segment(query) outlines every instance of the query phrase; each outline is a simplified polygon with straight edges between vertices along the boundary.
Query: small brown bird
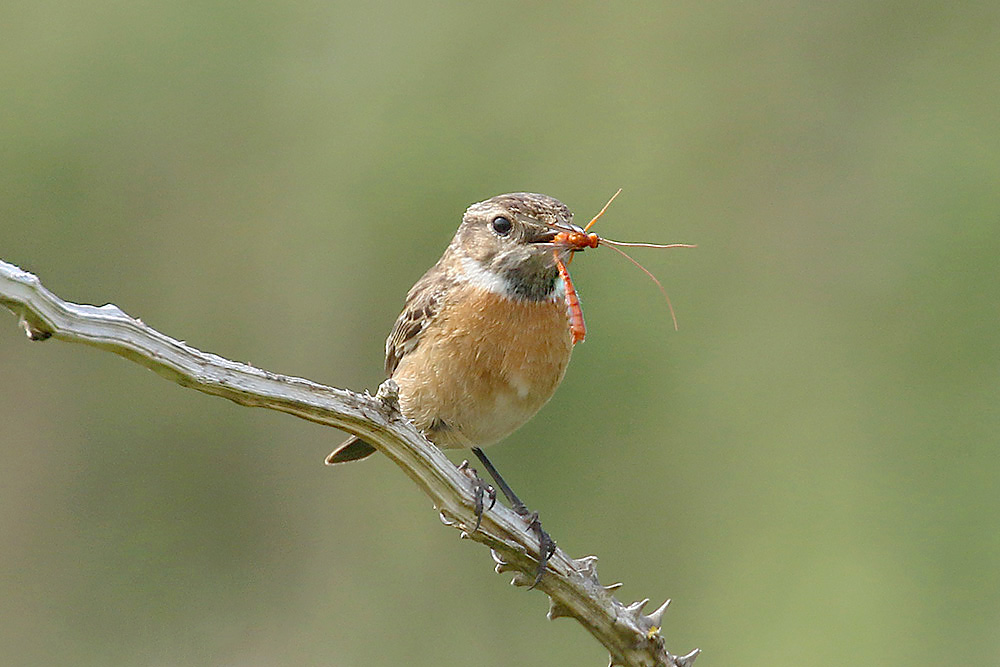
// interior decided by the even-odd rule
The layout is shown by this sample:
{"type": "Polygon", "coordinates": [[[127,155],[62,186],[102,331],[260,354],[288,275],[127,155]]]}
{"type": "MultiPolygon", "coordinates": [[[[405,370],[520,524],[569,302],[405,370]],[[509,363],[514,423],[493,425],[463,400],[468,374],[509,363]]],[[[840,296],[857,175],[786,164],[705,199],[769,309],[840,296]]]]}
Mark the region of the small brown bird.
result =
{"type": "MultiPolygon", "coordinates": [[[[566,285],[556,264],[578,248],[554,243],[558,230],[581,230],[572,223],[572,214],[562,202],[542,194],[514,193],[497,196],[469,207],[455,235],[442,257],[412,288],[386,342],[385,371],[398,385],[401,412],[431,441],[441,448],[472,448],[517,511],[528,518],[542,545],[538,577],[555,546],[538,521],[503,481],[479,448],[497,442],[528,421],[551,397],[564,376],[576,337],[572,335],[566,301],[566,285]]],[[[350,437],[327,458],[328,465],[365,458],[376,450],[358,437],[350,437]]]]}
{"type": "MultiPolygon", "coordinates": [[[[386,342],[385,371],[398,385],[401,411],[427,438],[442,448],[481,447],[495,443],[526,422],[547,402],[564,376],[572,348],[564,285],[557,271],[552,243],[556,232],[549,224],[569,225],[572,215],[562,203],[545,195],[520,193],[501,195],[469,207],[458,230],[443,256],[412,288],[386,342]]],[[[328,464],[363,458],[376,450],[354,436],[328,457],[328,464]]]]}

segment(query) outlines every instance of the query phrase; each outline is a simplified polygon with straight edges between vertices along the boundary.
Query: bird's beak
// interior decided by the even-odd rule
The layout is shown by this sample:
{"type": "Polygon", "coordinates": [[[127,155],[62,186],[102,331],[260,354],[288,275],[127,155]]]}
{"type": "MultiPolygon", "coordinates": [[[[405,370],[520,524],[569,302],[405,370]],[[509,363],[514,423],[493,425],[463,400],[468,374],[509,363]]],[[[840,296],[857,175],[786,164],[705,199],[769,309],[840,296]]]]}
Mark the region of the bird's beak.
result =
{"type": "Polygon", "coordinates": [[[554,241],[557,233],[556,231],[548,228],[539,228],[539,232],[532,235],[527,239],[529,243],[550,243],[554,241]]]}

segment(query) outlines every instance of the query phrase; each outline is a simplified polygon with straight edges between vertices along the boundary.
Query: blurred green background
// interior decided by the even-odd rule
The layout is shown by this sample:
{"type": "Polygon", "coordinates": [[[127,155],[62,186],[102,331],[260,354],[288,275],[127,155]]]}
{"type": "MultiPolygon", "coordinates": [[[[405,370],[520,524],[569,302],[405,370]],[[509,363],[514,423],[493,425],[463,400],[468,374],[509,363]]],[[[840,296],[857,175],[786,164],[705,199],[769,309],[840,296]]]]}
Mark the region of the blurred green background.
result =
{"type": "MultiPolygon", "coordinates": [[[[502,192],[527,189],[556,196],[587,220],[620,185],[625,190],[598,227],[613,239],[698,242],[698,250],[635,253],[665,284],[678,311],[678,334],[653,283],[611,251],[587,253],[572,266],[590,330],[555,398],[537,418],[492,451],[493,459],[570,555],[599,554],[603,582],[624,581],[621,598],[675,599],[663,629],[671,651],[705,649],[698,665],[841,665],[845,655],[873,665],[1000,664],[1000,4],[984,2],[361,3],[289,2],[70,3],[7,3],[0,11],[0,207],[0,257],[37,273],[51,290],[71,301],[116,304],[166,333],[230,358],[360,391],[380,383],[383,341],[409,287],[439,256],[468,204],[502,192]]],[[[240,407],[181,388],[107,353],[57,342],[29,344],[9,314],[0,314],[0,648],[10,665],[605,665],[606,653],[572,621],[546,622],[546,601],[493,574],[488,553],[441,527],[427,499],[385,459],[333,470],[321,463],[341,434],[282,415],[240,407]]]]}

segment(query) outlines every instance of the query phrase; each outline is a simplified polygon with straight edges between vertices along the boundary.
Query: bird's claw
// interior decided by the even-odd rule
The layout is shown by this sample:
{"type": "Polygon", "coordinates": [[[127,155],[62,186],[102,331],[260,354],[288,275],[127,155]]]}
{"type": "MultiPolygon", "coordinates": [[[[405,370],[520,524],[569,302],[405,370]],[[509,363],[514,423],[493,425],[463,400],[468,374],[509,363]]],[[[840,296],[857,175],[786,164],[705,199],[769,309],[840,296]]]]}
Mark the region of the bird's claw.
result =
{"type": "Polygon", "coordinates": [[[491,510],[496,503],[497,493],[495,489],[480,478],[475,468],[472,468],[466,459],[457,468],[471,480],[473,486],[475,522],[472,532],[476,532],[479,529],[484,512],[491,510]],[[489,507],[485,506],[485,498],[489,498],[489,507]]]}
{"type": "Polygon", "coordinates": [[[539,543],[539,559],[537,568],[535,578],[528,590],[532,589],[539,584],[545,571],[549,561],[556,551],[556,543],[547,532],[543,529],[537,512],[532,512],[528,513],[527,509],[523,508],[524,511],[522,515],[525,519],[528,525],[528,529],[534,533],[539,543]]]}

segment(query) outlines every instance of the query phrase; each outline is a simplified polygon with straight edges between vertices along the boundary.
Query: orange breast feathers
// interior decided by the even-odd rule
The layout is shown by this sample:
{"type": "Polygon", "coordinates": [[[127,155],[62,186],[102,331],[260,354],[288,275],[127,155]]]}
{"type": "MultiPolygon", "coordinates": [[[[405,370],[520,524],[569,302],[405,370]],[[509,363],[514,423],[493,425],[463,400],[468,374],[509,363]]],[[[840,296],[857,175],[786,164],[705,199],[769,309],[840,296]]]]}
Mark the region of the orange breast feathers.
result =
{"type": "Polygon", "coordinates": [[[439,447],[485,446],[500,440],[527,421],[548,401],[563,378],[573,347],[566,307],[562,297],[540,302],[511,299],[478,287],[466,286],[456,289],[439,311],[433,323],[423,332],[416,348],[404,356],[392,377],[399,385],[401,411],[439,447]]]}

